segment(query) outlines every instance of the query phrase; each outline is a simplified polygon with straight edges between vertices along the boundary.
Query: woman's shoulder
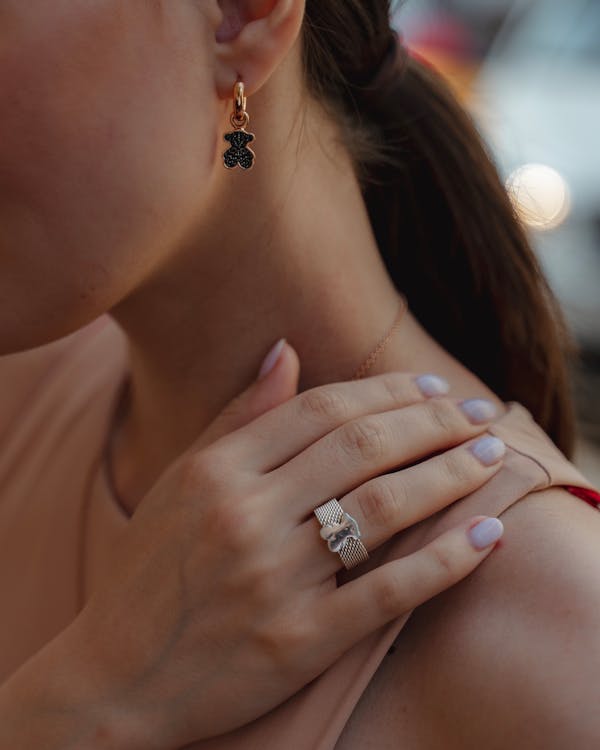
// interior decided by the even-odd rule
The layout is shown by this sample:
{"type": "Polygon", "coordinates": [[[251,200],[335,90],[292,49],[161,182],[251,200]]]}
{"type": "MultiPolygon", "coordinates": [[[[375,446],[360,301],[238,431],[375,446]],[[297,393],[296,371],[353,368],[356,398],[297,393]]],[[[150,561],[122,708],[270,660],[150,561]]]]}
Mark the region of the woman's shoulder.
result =
{"type": "MultiPolygon", "coordinates": [[[[472,575],[422,608],[412,626],[427,623],[423,632],[431,635],[425,659],[429,662],[431,696],[445,703],[437,731],[447,749],[525,747],[529,750],[560,750],[570,745],[583,748],[600,746],[600,714],[597,710],[596,684],[600,661],[600,512],[566,487],[590,493],[595,488],[560,451],[521,404],[510,404],[508,415],[490,430],[506,441],[511,453],[529,462],[520,461],[515,472],[522,477],[529,473],[536,480],[526,492],[517,493],[500,513],[506,532],[496,549],[472,575]]],[[[514,481],[509,471],[496,487],[500,493],[514,481]]]]}
{"type": "Polygon", "coordinates": [[[373,727],[370,717],[377,713],[380,737],[371,738],[379,748],[402,745],[420,750],[442,747],[452,750],[469,750],[484,747],[494,750],[509,746],[529,749],[561,750],[570,745],[583,748],[600,746],[600,714],[597,710],[596,685],[600,662],[600,512],[565,489],[566,484],[588,491],[594,487],[565,457],[520,404],[510,404],[506,414],[491,430],[508,443],[507,464],[490,483],[425,525],[426,533],[407,540],[409,552],[464,517],[481,512],[501,516],[506,533],[491,555],[467,578],[416,609],[396,640],[394,652],[384,660],[346,729],[350,732],[373,727]]]}
{"type": "Polygon", "coordinates": [[[600,514],[558,486],[528,494],[501,515],[506,530],[502,542],[480,568],[419,613],[420,622],[426,621],[432,647],[425,655],[432,677],[429,687],[431,698],[445,701],[437,736],[448,738],[443,747],[465,750],[483,746],[493,749],[509,746],[563,750],[567,746],[590,748],[600,745],[600,713],[597,709],[597,678],[600,662],[600,514]]]}
{"type": "Polygon", "coordinates": [[[597,708],[597,681],[600,664],[600,514],[563,489],[554,487],[528,494],[502,514],[505,536],[485,562],[464,580],[414,610],[390,654],[380,666],[346,728],[338,748],[353,747],[357,737],[380,748],[403,746],[418,750],[466,750],[518,748],[529,750],[563,750],[567,747],[586,748],[600,747],[600,713],[597,708]]]}

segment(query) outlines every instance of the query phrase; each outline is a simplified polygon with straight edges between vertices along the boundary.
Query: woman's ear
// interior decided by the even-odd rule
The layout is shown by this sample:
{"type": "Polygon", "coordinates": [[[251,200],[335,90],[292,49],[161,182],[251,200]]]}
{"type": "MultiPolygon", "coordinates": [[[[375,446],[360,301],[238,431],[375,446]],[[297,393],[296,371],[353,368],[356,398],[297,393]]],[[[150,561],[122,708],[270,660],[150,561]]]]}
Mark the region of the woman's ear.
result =
{"type": "Polygon", "coordinates": [[[219,96],[225,99],[230,98],[233,86],[238,78],[244,81],[246,95],[250,96],[263,85],[294,45],[302,25],[305,8],[305,0],[217,0],[222,16],[221,22],[215,33],[216,84],[219,96]]]}

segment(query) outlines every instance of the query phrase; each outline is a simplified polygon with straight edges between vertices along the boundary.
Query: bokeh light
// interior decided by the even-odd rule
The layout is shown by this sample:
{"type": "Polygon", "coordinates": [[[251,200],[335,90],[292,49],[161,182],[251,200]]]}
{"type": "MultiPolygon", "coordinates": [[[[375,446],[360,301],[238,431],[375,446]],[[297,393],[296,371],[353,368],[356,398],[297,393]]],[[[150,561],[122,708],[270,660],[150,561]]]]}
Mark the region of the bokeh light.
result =
{"type": "Polygon", "coordinates": [[[514,171],[509,175],[506,185],[516,211],[523,223],[529,227],[541,231],[548,231],[559,227],[567,218],[571,209],[571,193],[566,179],[556,170],[549,166],[542,164],[525,164],[514,171]]]}

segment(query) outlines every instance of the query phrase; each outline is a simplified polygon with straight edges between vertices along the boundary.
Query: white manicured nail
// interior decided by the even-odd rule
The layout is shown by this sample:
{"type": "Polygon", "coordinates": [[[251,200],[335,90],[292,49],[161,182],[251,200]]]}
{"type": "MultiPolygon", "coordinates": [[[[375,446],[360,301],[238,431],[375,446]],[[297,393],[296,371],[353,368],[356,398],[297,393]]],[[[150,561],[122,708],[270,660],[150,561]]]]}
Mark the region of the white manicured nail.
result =
{"type": "Polygon", "coordinates": [[[450,389],[449,383],[444,379],[436,375],[430,374],[425,374],[416,378],[416,383],[423,394],[427,397],[433,397],[441,395],[446,395],[450,389]]]}
{"type": "Polygon", "coordinates": [[[468,536],[471,543],[476,550],[482,550],[498,541],[502,537],[504,530],[503,525],[499,518],[492,517],[488,517],[477,524],[468,531],[468,536]]]}
{"type": "Polygon", "coordinates": [[[470,447],[471,451],[482,464],[486,466],[491,466],[499,462],[504,456],[506,452],[506,444],[498,438],[491,436],[486,436],[481,438],[470,447]]]}
{"type": "Polygon", "coordinates": [[[477,424],[481,424],[492,420],[497,414],[496,406],[490,401],[483,399],[471,399],[464,401],[459,405],[461,409],[472,423],[477,424]]]}
{"type": "Polygon", "coordinates": [[[282,337],[271,349],[265,358],[259,372],[257,380],[259,380],[267,376],[269,372],[271,372],[278,360],[282,352],[286,339],[282,337]]]}

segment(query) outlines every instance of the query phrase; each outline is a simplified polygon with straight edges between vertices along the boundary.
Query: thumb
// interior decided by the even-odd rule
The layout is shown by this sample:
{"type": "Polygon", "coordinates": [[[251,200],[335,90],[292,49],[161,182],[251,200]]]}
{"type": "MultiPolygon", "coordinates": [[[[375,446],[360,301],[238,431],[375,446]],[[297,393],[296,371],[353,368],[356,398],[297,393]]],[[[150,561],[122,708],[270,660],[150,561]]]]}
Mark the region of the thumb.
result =
{"type": "Polygon", "coordinates": [[[297,394],[300,366],[298,355],[285,339],[280,339],[272,348],[264,359],[257,375],[257,379],[244,391],[229,402],[202,434],[200,444],[205,446],[249,423],[262,414],[285,402],[297,394]]]}

